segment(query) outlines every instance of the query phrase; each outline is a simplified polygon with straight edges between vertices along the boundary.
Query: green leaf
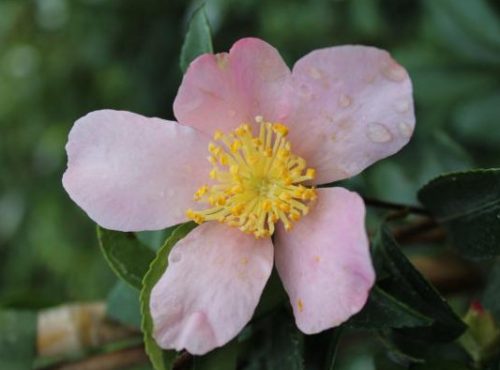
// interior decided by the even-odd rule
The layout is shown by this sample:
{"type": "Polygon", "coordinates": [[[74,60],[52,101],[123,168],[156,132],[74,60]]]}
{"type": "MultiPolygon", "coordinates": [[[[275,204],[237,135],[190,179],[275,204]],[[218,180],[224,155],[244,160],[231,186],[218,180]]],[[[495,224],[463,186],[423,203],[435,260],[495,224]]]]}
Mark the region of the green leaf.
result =
{"type": "Polygon", "coordinates": [[[233,340],[224,346],[216,349],[203,356],[198,356],[194,357],[194,363],[193,370],[236,370],[237,366],[237,360],[239,349],[239,344],[237,340],[233,340]]]}
{"type": "Polygon", "coordinates": [[[139,292],[122,281],[118,281],[108,296],[107,301],[107,307],[106,309],[108,317],[122,324],[137,328],[141,328],[141,318],[139,300],[139,292]]]}
{"type": "Polygon", "coordinates": [[[382,288],[397,299],[422,314],[434,320],[431,326],[416,329],[399,329],[401,333],[405,333],[416,339],[443,342],[451,341],[461,335],[465,329],[465,325],[462,321],[454,312],[445,300],[429,282],[416,270],[403,253],[392,236],[386,228],[382,227],[375,241],[373,251],[374,262],[378,269],[377,274],[386,277],[377,283],[382,288]]]}
{"type": "Polygon", "coordinates": [[[495,17],[495,13],[489,6],[485,0],[464,1],[448,0],[428,0],[423,3],[426,5],[431,17],[430,28],[434,27],[433,31],[436,38],[441,39],[443,46],[450,49],[463,56],[475,61],[498,64],[500,61],[500,42],[497,36],[500,32],[500,20],[495,17]]]}
{"type": "Polygon", "coordinates": [[[213,48],[212,43],[210,26],[206,14],[204,4],[195,10],[189,23],[188,30],[185,37],[180,56],[180,66],[183,73],[185,73],[190,63],[197,57],[205,53],[213,53],[213,48]]]}
{"type": "Polygon", "coordinates": [[[282,303],[287,302],[287,296],[285,292],[282,284],[276,269],[273,269],[270,277],[265,287],[258,304],[254,314],[253,318],[258,318],[264,316],[272,311],[282,303]]]}
{"type": "Polygon", "coordinates": [[[97,226],[97,233],[102,253],[104,254],[105,258],[112,269],[118,277],[137,289],[141,289],[142,280],[149,266],[155,255],[153,251],[139,242],[134,234],[108,230],[97,226]]]}
{"type": "Polygon", "coordinates": [[[135,232],[137,239],[141,242],[155,251],[156,251],[163,245],[165,241],[175,229],[177,225],[160,230],[135,232]]]}
{"type": "Polygon", "coordinates": [[[277,370],[304,370],[304,351],[303,334],[299,332],[291,318],[281,312],[274,320],[271,335],[271,347],[267,357],[268,369],[277,370]]]}
{"type": "Polygon", "coordinates": [[[498,117],[500,117],[500,92],[488,95],[483,95],[470,101],[466,101],[457,107],[453,115],[452,127],[462,141],[468,143],[482,147],[487,147],[493,150],[497,150],[500,146],[500,136],[490,134],[498,129],[498,117]]]}
{"type": "Polygon", "coordinates": [[[366,173],[368,185],[364,191],[375,197],[396,202],[417,204],[416,194],[419,188],[432,178],[445,172],[459,171],[471,168],[472,164],[470,157],[460,145],[454,141],[442,130],[436,130],[432,133],[428,132],[425,136],[415,136],[412,141],[398,157],[390,161],[381,161],[375,165],[366,173]]]}
{"type": "Polygon", "coordinates": [[[465,256],[478,259],[485,258],[490,258],[500,254],[500,169],[490,169],[488,170],[477,170],[459,173],[454,173],[438,177],[423,187],[418,194],[419,199],[433,214],[438,222],[442,223],[449,233],[452,242],[452,246],[465,256]]]}
{"type": "Polygon", "coordinates": [[[367,329],[374,329],[378,330],[390,328],[419,327],[432,325],[433,321],[432,319],[416,311],[408,305],[389,294],[379,287],[375,286],[370,293],[367,303],[361,311],[350,319],[345,325],[349,327],[367,329]]]}
{"type": "Polygon", "coordinates": [[[34,359],[36,354],[36,338],[37,318],[36,313],[32,312],[5,310],[0,310],[0,369],[17,370],[24,370],[32,368],[34,359]]]}
{"type": "Polygon", "coordinates": [[[411,369],[418,370],[472,370],[472,368],[468,366],[464,362],[456,360],[438,359],[434,359],[427,361],[423,364],[416,365],[411,369]]]}
{"type": "Polygon", "coordinates": [[[406,370],[409,368],[406,366],[404,366],[394,361],[394,359],[390,357],[387,353],[383,352],[378,354],[377,354],[374,359],[374,366],[375,370],[406,370]]]}
{"type": "Polygon", "coordinates": [[[343,327],[337,327],[332,330],[328,351],[326,358],[325,366],[325,370],[334,370],[337,358],[338,347],[342,333],[343,327]]]}
{"type": "Polygon", "coordinates": [[[168,264],[168,255],[170,251],[176,243],[187,235],[197,224],[190,222],[178,226],[172,233],[165,243],[160,249],[151,264],[143,280],[143,285],[140,296],[140,302],[142,318],[142,323],[141,327],[144,335],[145,349],[155,369],[156,370],[170,370],[176,355],[174,351],[163,351],[156,343],[152,336],[153,328],[153,321],[149,309],[149,303],[152,289],[161,277],[166,269],[168,264]]]}

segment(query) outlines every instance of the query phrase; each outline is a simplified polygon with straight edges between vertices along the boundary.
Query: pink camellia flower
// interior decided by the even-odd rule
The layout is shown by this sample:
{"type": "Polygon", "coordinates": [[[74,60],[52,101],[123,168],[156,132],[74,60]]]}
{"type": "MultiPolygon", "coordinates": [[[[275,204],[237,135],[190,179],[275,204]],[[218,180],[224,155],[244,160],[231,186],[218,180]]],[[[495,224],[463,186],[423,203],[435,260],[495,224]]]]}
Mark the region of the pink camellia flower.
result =
{"type": "Polygon", "coordinates": [[[150,307],[154,323],[154,336],[160,347],[202,354],[226,343],[236,336],[251,318],[275,263],[291,303],[297,326],[307,335],[340,325],[364,306],[375,278],[364,224],[365,208],[359,195],[339,187],[315,189],[314,184],[323,184],[351,177],[376,161],[396,152],[408,142],[415,126],[411,82],[406,71],[384,51],[372,47],[344,46],[315,50],[298,61],[291,72],[274,48],[259,39],[247,38],[235,43],[229,53],[205,54],[193,61],[185,75],[174,103],[174,110],[178,123],[121,111],[104,110],[93,112],[78,120],[71,131],[67,148],[69,161],[62,183],[71,197],[92,219],[105,228],[123,231],[157,230],[192,219],[200,224],[175,246],[169,256],[169,266],[152,291],[150,307]]]}

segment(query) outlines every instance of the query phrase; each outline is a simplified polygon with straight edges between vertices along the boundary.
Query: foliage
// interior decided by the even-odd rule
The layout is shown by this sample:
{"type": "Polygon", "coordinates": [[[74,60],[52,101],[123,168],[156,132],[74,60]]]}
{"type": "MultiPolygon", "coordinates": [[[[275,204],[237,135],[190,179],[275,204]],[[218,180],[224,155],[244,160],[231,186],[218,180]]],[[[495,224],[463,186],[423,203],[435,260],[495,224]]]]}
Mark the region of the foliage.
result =
{"type": "Polygon", "coordinates": [[[148,312],[148,298],[151,288],[166,267],[168,250],[191,228],[190,224],[157,232],[126,234],[100,229],[98,240],[93,235],[93,224],[65,195],[59,181],[65,165],[64,143],[73,120],[89,111],[104,107],[129,110],[172,119],[171,105],[184,70],[193,58],[205,52],[226,50],[238,37],[256,35],[276,46],[290,65],[312,49],[339,44],[369,44],[389,50],[410,72],[414,86],[418,128],[411,143],[401,152],[344,184],[368,197],[414,205],[422,203],[424,218],[432,221],[429,232],[446,232],[446,239],[434,238],[430,255],[422,240],[399,244],[397,231],[413,226],[419,219],[402,211],[392,215],[369,208],[368,219],[378,280],[364,309],[339,329],[307,337],[295,329],[281,284],[273,274],[255,316],[239,337],[224,347],[187,363],[195,369],[469,369],[480,363],[493,370],[500,366],[499,357],[470,358],[454,341],[466,328],[458,316],[463,316],[471,296],[480,298],[496,319],[500,320],[499,292],[500,212],[498,205],[500,182],[500,152],[498,122],[500,115],[500,4],[494,1],[412,0],[293,1],[285,0],[208,0],[204,7],[199,1],[59,0],[23,2],[4,0],[0,6],[0,201],[0,368],[28,369],[35,355],[36,313],[22,309],[36,309],[69,301],[107,298],[108,317],[128,326],[139,327],[141,318],[147,350],[155,369],[170,369],[176,354],[158,349],[151,337],[152,324],[148,312]],[[432,259],[436,254],[457,255],[483,262],[470,262],[487,277],[486,284],[466,293],[458,287],[456,299],[448,300],[412,265],[414,254],[432,259]],[[111,270],[99,253],[99,243],[111,270]]]}

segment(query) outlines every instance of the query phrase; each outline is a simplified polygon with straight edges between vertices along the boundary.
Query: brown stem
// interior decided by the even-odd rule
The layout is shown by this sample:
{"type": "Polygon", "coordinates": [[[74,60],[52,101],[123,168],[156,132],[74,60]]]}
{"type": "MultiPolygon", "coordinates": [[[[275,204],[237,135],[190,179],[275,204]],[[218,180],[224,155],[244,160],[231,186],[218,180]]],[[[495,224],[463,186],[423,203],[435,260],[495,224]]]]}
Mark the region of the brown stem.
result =
{"type": "Polygon", "coordinates": [[[127,368],[136,365],[143,364],[148,362],[148,358],[142,346],[141,347],[131,348],[114,352],[96,355],[84,359],[80,361],[55,366],[50,368],[50,370],[117,370],[127,368]]]}
{"type": "Polygon", "coordinates": [[[431,214],[425,209],[417,206],[410,205],[391,202],[381,200],[364,196],[363,195],[363,199],[366,205],[371,207],[387,209],[392,210],[402,211],[406,211],[410,213],[428,216],[431,214]]]}
{"type": "Polygon", "coordinates": [[[445,253],[439,256],[414,256],[409,258],[412,263],[428,280],[432,282],[441,293],[446,294],[450,294],[461,293],[481,288],[484,282],[480,271],[476,265],[459,257],[453,253],[445,253]]]}
{"type": "Polygon", "coordinates": [[[392,230],[395,238],[400,244],[406,244],[420,242],[439,242],[444,240],[446,236],[446,233],[444,229],[432,219],[428,218],[422,218],[410,224],[397,227],[392,230]]]}
{"type": "Polygon", "coordinates": [[[110,321],[106,316],[106,305],[103,301],[94,303],[74,303],[51,308],[41,311],[38,315],[38,322],[37,351],[39,356],[58,356],[81,351],[90,348],[132,337],[137,336],[139,332],[110,321]]]}
{"type": "Polygon", "coordinates": [[[176,370],[182,370],[187,368],[187,366],[192,358],[193,356],[189,353],[185,351],[184,351],[177,357],[174,363],[173,369],[176,370]]]}

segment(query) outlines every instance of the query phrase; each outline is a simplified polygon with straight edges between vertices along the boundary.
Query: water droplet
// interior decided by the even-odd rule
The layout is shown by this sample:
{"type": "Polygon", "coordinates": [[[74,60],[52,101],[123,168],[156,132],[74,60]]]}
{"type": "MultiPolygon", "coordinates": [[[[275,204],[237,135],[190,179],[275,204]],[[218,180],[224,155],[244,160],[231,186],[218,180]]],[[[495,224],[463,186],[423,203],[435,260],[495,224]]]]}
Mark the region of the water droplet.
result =
{"type": "Polygon", "coordinates": [[[399,129],[402,136],[407,138],[412,136],[413,131],[413,126],[410,124],[406,122],[401,122],[399,125],[399,129]]]}
{"type": "Polygon", "coordinates": [[[386,66],[382,71],[382,74],[388,79],[396,82],[400,82],[406,79],[407,75],[407,74],[404,68],[396,64],[386,66]]]}
{"type": "Polygon", "coordinates": [[[499,212],[496,216],[496,218],[500,220],[500,214],[499,212]]]}
{"type": "Polygon", "coordinates": [[[338,103],[340,107],[345,108],[349,107],[350,106],[352,102],[352,98],[349,96],[345,94],[341,94],[339,97],[338,103]]]}
{"type": "Polygon", "coordinates": [[[407,113],[410,108],[410,103],[407,99],[403,99],[396,102],[395,107],[396,111],[400,113],[407,113]]]}
{"type": "Polygon", "coordinates": [[[388,129],[382,124],[377,122],[373,122],[375,123],[371,123],[368,127],[368,136],[371,141],[375,143],[386,143],[392,140],[392,135],[388,129]]]}
{"type": "Polygon", "coordinates": [[[318,80],[322,78],[322,74],[321,73],[317,68],[313,67],[312,66],[309,70],[309,75],[314,79],[318,80]]]}
{"type": "Polygon", "coordinates": [[[369,83],[367,84],[372,84],[375,80],[376,76],[374,75],[368,75],[364,77],[364,82],[369,83]]]}
{"type": "Polygon", "coordinates": [[[324,110],[322,110],[321,113],[321,117],[328,121],[329,123],[333,123],[334,122],[334,118],[333,117],[328,111],[324,110]]]}
{"type": "Polygon", "coordinates": [[[181,254],[177,251],[173,250],[169,257],[169,262],[172,263],[176,263],[180,261],[182,257],[181,258],[181,254]]]}
{"type": "Polygon", "coordinates": [[[308,85],[304,84],[301,84],[299,88],[300,94],[302,97],[309,101],[312,99],[312,94],[311,89],[308,85]]]}

